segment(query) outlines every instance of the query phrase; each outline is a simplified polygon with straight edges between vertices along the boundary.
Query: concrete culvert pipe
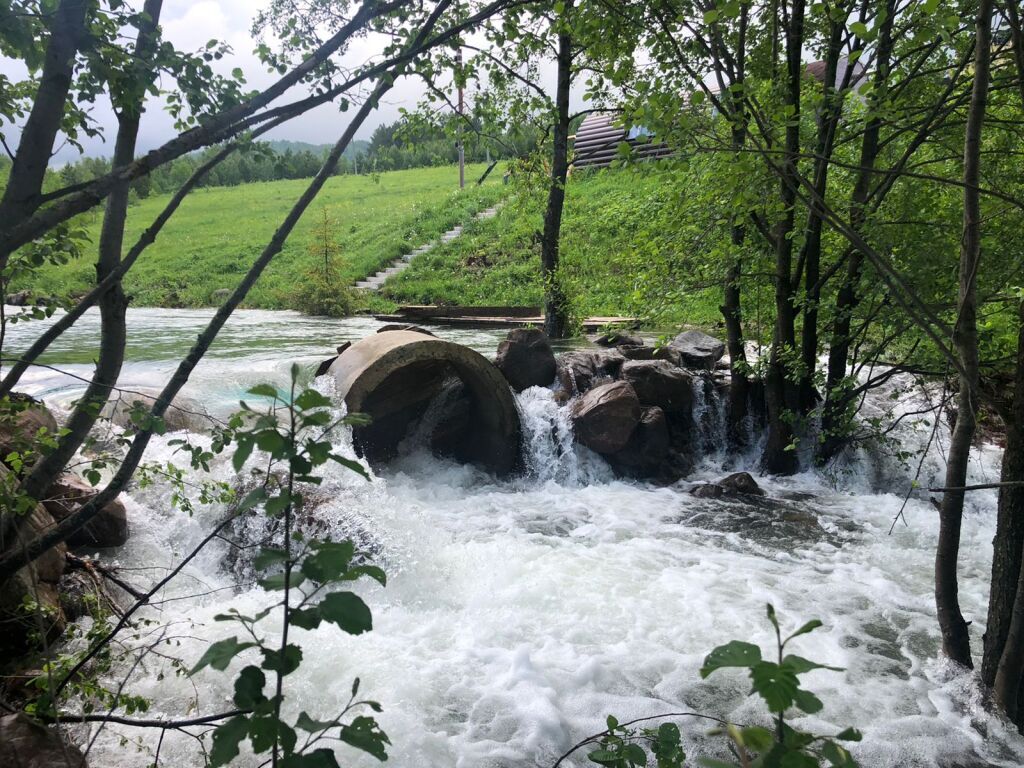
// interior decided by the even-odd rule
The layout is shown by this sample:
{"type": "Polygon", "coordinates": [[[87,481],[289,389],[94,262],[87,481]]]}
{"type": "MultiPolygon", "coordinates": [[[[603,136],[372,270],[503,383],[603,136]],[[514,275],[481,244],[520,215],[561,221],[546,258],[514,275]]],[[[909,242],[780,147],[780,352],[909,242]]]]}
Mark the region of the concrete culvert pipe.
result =
{"type": "Polygon", "coordinates": [[[519,468],[521,431],[517,407],[507,381],[491,362],[470,348],[410,330],[396,330],[369,336],[349,346],[331,365],[328,373],[335,378],[338,395],[344,399],[349,413],[366,413],[372,420],[371,424],[354,428],[355,449],[373,465],[382,466],[397,455],[399,444],[421,423],[433,403],[443,396],[447,406],[439,413],[431,411],[438,423],[428,425],[430,446],[435,453],[480,466],[498,475],[507,475],[519,468]]]}

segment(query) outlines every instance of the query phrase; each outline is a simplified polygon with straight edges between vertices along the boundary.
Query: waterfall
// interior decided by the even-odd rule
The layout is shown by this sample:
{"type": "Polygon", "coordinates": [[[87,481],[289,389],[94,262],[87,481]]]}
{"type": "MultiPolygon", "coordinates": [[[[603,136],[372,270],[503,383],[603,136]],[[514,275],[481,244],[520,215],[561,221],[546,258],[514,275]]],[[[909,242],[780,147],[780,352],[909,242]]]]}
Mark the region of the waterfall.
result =
{"type": "Polygon", "coordinates": [[[516,400],[520,416],[523,439],[524,466],[530,478],[541,483],[554,482],[570,486],[580,486],[609,479],[613,473],[600,456],[575,442],[567,408],[558,403],[552,390],[542,387],[531,387],[518,394],[516,400]]]}
{"type": "Polygon", "coordinates": [[[693,420],[700,441],[695,445],[697,456],[721,455],[727,447],[727,437],[725,403],[719,395],[713,376],[708,373],[693,376],[693,420]]]}

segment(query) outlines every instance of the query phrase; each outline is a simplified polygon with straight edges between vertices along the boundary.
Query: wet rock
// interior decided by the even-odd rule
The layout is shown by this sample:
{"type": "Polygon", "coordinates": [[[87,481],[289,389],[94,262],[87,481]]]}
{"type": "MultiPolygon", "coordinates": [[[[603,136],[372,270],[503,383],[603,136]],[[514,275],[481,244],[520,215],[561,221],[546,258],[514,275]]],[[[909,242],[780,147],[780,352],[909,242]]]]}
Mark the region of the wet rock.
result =
{"type": "MultiPolygon", "coordinates": [[[[106,505],[84,527],[68,538],[66,543],[72,547],[107,548],[121,546],[128,540],[129,529],[126,509],[120,501],[116,499],[106,505]]],[[[61,477],[51,486],[43,505],[56,521],[60,522],[76,512],[97,494],[97,490],[77,475],[66,474],[61,477]]]]}
{"type": "Polygon", "coordinates": [[[593,340],[595,344],[602,347],[619,347],[623,346],[636,347],[641,347],[645,345],[643,339],[637,336],[613,331],[602,335],[593,340]]]}
{"type": "Polygon", "coordinates": [[[749,473],[745,472],[738,472],[730,475],[717,482],[719,485],[729,491],[751,495],[764,496],[765,492],[760,487],[749,473]]]}
{"type": "Polygon", "coordinates": [[[640,420],[642,412],[639,400],[632,386],[628,382],[616,381],[597,386],[587,392],[570,406],[570,416],[577,441],[595,451],[605,454],[615,453],[625,448],[640,420]]]}
{"type": "Polygon", "coordinates": [[[683,364],[689,367],[705,370],[712,370],[725,353],[725,344],[717,339],[700,331],[691,330],[679,334],[669,345],[680,353],[683,364]]]}
{"type": "Polygon", "coordinates": [[[33,451],[37,448],[39,431],[44,430],[54,435],[59,428],[56,420],[44,403],[21,393],[13,393],[10,397],[10,404],[4,406],[0,416],[0,461],[13,452],[23,453],[27,451],[33,451]]]}
{"type": "Polygon", "coordinates": [[[691,490],[691,494],[699,498],[716,498],[731,497],[739,495],[746,496],[765,496],[765,492],[761,489],[752,476],[746,472],[739,472],[730,475],[716,482],[697,486],[691,490]]]}
{"type": "Polygon", "coordinates": [[[512,329],[498,347],[495,364],[515,391],[520,392],[532,386],[549,386],[556,377],[556,362],[548,337],[540,329],[512,329]]]}
{"type": "Polygon", "coordinates": [[[681,353],[676,349],[670,346],[649,347],[647,346],[630,346],[618,346],[617,349],[622,355],[631,360],[664,360],[676,366],[683,366],[683,361],[681,353]]]}
{"type": "Polygon", "coordinates": [[[31,292],[27,290],[24,290],[9,294],[6,297],[5,303],[10,306],[27,306],[33,304],[31,292]]]}
{"type": "Polygon", "coordinates": [[[657,406],[669,415],[689,414],[693,411],[693,382],[690,374],[664,360],[651,360],[647,361],[629,360],[621,366],[620,377],[632,385],[641,404],[647,406],[657,406]]]}
{"type": "MultiPolygon", "coordinates": [[[[65,570],[66,547],[62,543],[43,553],[40,557],[14,574],[0,589],[0,626],[4,627],[0,635],[0,658],[22,655],[44,640],[52,641],[62,633],[66,625],[66,620],[60,604],[57,586],[65,570]]],[[[57,523],[41,503],[32,508],[23,519],[16,532],[18,542],[12,546],[25,545],[53,527],[57,523]]],[[[0,464],[0,481],[10,471],[0,464]]],[[[0,765],[8,764],[0,760],[0,765]]]]}
{"type": "Polygon", "coordinates": [[[618,473],[635,478],[652,478],[666,474],[670,443],[668,424],[664,411],[658,407],[647,407],[642,409],[640,418],[625,447],[616,453],[608,456],[609,462],[618,473]]]}
{"type": "Polygon", "coordinates": [[[61,733],[53,728],[49,728],[21,713],[0,717],[0,765],[16,768],[87,768],[86,758],[78,748],[65,741],[61,733]]]}
{"type": "MultiPolygon", "coordinates": [[[[212,421],[201,404],[186,397],[178,395],[164,414],[163,418],[167,431],[202,431],[210,428],[212,421]]],[[[158,395],[158,391],[136,390],[137,391],[117,393],[102,409],[101,416],[119,426],[126,427],[132,425],[131,413],[143,407],[148,412],[155,403],[158,395]]]]}
{"type": "Polygon", "coordinates": [[[582,394],[604,380],[617,378],[627,358],[616,350],[577,350],[565,353],[558,358],[558,376],[560,387],[571,395],[582,394]]]}
{"type": "Polygon", "coordinates": [[[430,336],[436,336],[433,333],[419,326],[410,324],[387,324],[377,329],[376,333],[381,333],[395,331],[410,331],[423,334],[430,336]]]}

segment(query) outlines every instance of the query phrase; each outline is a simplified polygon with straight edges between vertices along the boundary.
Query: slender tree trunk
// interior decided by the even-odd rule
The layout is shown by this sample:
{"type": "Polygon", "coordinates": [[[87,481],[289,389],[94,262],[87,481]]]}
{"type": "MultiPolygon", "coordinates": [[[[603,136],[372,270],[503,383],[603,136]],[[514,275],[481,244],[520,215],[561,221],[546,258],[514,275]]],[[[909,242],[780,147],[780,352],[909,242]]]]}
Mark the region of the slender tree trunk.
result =
{"type": "MultiPolygon", "coordinates": [[[[801,414],[806,415],[817,406],[818,395],[814,382],[818,356],[818,319],[821,288],[821,246],[823,226],[823,213],[812,205],[808,211],[805,239],[800,259],[804,267],[804,297],[801,339],[800,403],[801,414]]],[[[832,20],[825,60],[825,79],[823,83],[823,102],[817,121],[817,139],[815,152],[813,185],[816,197],[826,200],[829,167],[842,106],[841,90],[845,84],[838,84],[838,67],[846,25],[845,18],[832,20]]]]}
{"type": "MultiPolygon", "coordinates": [[[[570,92],[572,59],[571,38],[567,31],[562,30],[558,39],[556,101],[556,112],[553,136],[553,149],[551,171],[551,181],[544,219],[541,246],[541,262],[544,287],[544,330],[550,338],[564,338],[568,329],[566,298],[563,293],[558,274],[560,233],[568,169],[569,101],[570,92]]],[[[572,2],[566,2],[566,11],[572,11],[572,2]]]]}
{"type": "MultiPolygon", "coordinates": [[[[981,248],[981,216],[979,191],[982,129],[986,110],[990,63],[992,0],[980,0],[976,22],[974,79],[965,135],[964,156],[964,213],[959,272],[958,317],[953,332],[953,342],[962,367],[959,379],[956,422],[949,446],[945,487],[963,487],[966,483],[970,450],[975,430],[979,375],[979,359],[976,320],[976,280],[981,248]]],[[[942,635],[943,650],[950,659],[968,668],[972,667],[968,626],[961,613],[958,600],[957,564],[965,493],[961,491],[946,491],[939,511],[940,525],[935,564],[935,587],[937,614],[942,635]]]]}
{"type": "Polygon", "coordinates": [[[796,0],[791,5],[785,31],[786,43],[786,104],[791,110],[785,132],[785,153],[781,164],[780,195],[784,212],[775,229],[775,319],[765,391],[768,416],[768,434],[761,462],[764,471],[775,474],[794,474],[798,469],[798,457],[792,447],[795,435],[792,421],[799,409],[798,391],[787,359],[795,352],[795,315],[792,264],[793,250],[791,236],[795,223],[795,208],[799,183],[798,159],[800,150],[800,92],[803,74],[802,56],[805,2],[796,0]]]}
{"type": "MultiPolygon", "coordinates": [[[[725,323],[727,348],[730,359],[730,383],[727,410],[728,417],[727,437],[730,447],[737,448],[745,446],[749,440],[748,427],[750,388],[743,333],[741,287],[742,273],[742,252],[746,238],[746,228],[739,224],[731,226],[730,239],[735,251],[726,272],[721,311],[725,323]]],[[[737,47],[735,56],[736,66],[733,80],[741,89],[738,97],[723,88],[732,110],[731,142],[734,152],[739,153],[745,145],[747,125],[746,95],[741,91],[745,80],[746,45],[749,9],[743,4],[740,11],[737,47]]]]}
{"type": "MultiPolygon", "coordinates": [[[[63,0],[56,9],[49,30],[49,38],[38,87],[29,116],[23,128],[5,189],[0,200],[0,221],[6,227],[14,225],[31,215],[39,205],[44,178],[53,150],[54,141],[61,126],[66,100],[72,82],[75,58],[86,34],[86,0],[63,0]]],[[[12,251],[5,248],[0,254],[0,271],[5,267],[12,251]]]]}
{"type": "MultiPolygon", "coordinates": [[[[1018,583],[1024,571],[1024,486],[1004,486],[999,492],[996,532],[993,543],[993,566],[982,665],[982,679],[988,686],[995,687],[998,676],[1000,689],[996,695],[997,702],[1010,713],[1010,704],[1016,702],[1012,716],[1018,726],[1024,725],[1021,715],[1021,700],[1024,695],[1024,681],[1020,672],[1021,662],[1018,657],[1024,650],[1024,640],[1018,631],[1011,642],[1007,642],[1014,616],[1022,610],[1018,603],[1024,602],[1018,583]],[[1004,655],[1003,674],[997,675],[1004,655]],[[1019,671],[1015,681],[1012,672],[1015,668],[1019,671]]],[[[1012,399],[1002,415],[1006,428],[1006,440],[1001,471],[1001,481],[1024,481],[1024,300],[1018,306],[1019,318],[1017,356],[1012,399]]],[[[1024,106],[1024,32],[1016,3],[1005,3],[1012,39],[1012,46],[1022,106],[1024,106]]]]}
{"type": "MultiPolygon", "coordinates": [[[[846,443],[846,423],[849,405],[845,388],[851,344],[852,319],[859,302],[859,288],[864,262],[864,253],[853,248],[848,255],[845,274],[836,295],[827,366],[825,392],[821,429],[822,439],[819,445],[817,458],[820,463],[831,461],[846,443]]],[[[861,146],[858,175],[852,195],[850,216],[851,228],[860,233],[866,220],[866,208],[871,190],[872,177],[879,151],[879,141],[882,122],[876,111],[884,100],[891,65],[893,20],[895,16],[895,0],[886,0],[881,5],[886,17],[880,26],[878,48],[875,61],[874,88],[872,99],[873,115],[865,125],[861,146]]]]}
{"type": "MultiPolygon", "coordinates": [[[[994,540],[993,567],[987,628],[984,640],[982,675],[984,682],[995,688],[995,701],[1019,726],[1024,725],[1020,703],[1024,692],[1024,573],[1022,553],[1024,549],[1024,485],[1000,487],[996,534],[994,540]]],[[[1000,481],[1024,481],[1024,300],[1019,304],[1019,321],[1017,355],[1013,399],[1005,419],[1007,431],[1000,481]]]]}
{"type": "MultiPolygon", "coordinates": [[[[126,312],[128,303],[119,278],[98,299],[101,321],[100,349],[93,377],[65,426],[66,433],[60,439],[57,446],[36,465],[22,483],[21,491],[32,498],[41,498],[84,442],[117,381],[123,364],[126,335],[126,312]]],[[[118,129],[113,160],[113,167],[125,166],[133,162],[145,94],[149,90],[141,85],[153,76],[148,64],[156,47],[159,20],[163,0],[146,0],[135,49],[135,55],[138,63],[135,75],[138,79],[137,97],[134,102],[122,105],[118,117],[118,129]]],[[[108,198],[100,236],[96,272],[98,284],[117,271],[120,264],[130,191],[129,181],[122,181],[113,188],[108,198]]]]}

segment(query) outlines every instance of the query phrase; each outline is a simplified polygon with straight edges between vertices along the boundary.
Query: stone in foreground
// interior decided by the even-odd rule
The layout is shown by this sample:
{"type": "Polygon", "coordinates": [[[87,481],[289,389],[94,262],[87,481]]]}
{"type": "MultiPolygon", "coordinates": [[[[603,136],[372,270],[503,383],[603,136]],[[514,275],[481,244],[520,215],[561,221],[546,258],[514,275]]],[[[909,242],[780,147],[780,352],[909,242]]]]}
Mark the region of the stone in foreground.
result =
{"type": "Polygon", "coordinates": [[[577,441],[599,453],[609,454],[624,450],[640,420],[642,412],[640,403],[632,386],[628,382],[614,381],[592,388],[571,405],[570,416],[577,441]]]}
{"type": "Polygon", "coordinates": [[[517,393],[533,386],[548,386],[554,381],[556,374],[556,360],[547,336],[540,329],[513,329],[498,346],[495,364],[517,393]]]}
{"type": "Polygon", "coordinates": [[[714,370],[715,365],[723,356],[725,352],[725,346],[723,342],[701,331],[691,330],[679,334],[669,345],[680,353],[683,364],[689,367],[705,370],[714,370]]]}

